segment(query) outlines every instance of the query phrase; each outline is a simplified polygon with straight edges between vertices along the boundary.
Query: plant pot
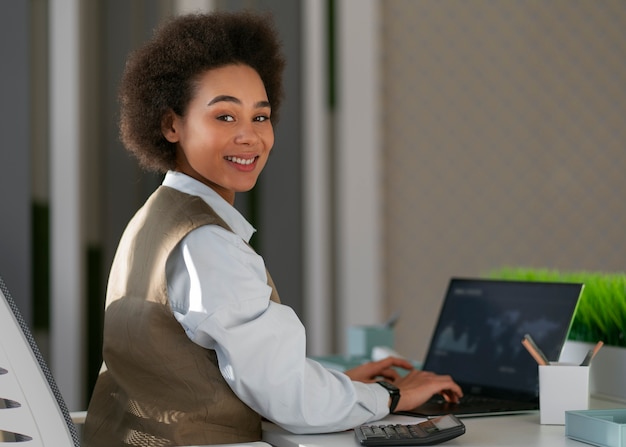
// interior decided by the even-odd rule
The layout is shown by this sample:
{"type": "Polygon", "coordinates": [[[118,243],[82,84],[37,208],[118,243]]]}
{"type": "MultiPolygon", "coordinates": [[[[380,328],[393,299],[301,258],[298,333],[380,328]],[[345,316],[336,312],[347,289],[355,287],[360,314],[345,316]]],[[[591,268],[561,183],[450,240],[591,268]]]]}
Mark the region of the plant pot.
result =
{"type": "MultiPolygon", "coordinates": [[[[592,395],[622,402],[626,402],[626,348],[606,345],[598,352],[591,365],[590,370],[590,381],[589,388],[592,395]]],[[[573,341],[568,340],[565,344],[562,352],[559,361],[563,362],[580,363],[583,359],[589,350],[593,348],[594,344],[585,342],[573,341]]]]}

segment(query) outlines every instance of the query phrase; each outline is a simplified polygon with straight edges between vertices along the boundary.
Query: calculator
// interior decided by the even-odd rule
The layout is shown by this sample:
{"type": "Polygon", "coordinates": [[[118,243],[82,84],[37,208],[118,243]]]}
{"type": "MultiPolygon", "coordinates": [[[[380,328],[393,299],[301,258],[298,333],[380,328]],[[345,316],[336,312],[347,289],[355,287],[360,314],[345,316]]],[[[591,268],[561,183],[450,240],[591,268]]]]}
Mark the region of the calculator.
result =
{"type": "Polygon", "coordinates": [[[353,429],[358,442],[363,446],[409,446],[432,445],[440,443],[457,437],[465,433],[465,425],[454,415],[448,414],[414,424],[362,425],[353,429]]]}

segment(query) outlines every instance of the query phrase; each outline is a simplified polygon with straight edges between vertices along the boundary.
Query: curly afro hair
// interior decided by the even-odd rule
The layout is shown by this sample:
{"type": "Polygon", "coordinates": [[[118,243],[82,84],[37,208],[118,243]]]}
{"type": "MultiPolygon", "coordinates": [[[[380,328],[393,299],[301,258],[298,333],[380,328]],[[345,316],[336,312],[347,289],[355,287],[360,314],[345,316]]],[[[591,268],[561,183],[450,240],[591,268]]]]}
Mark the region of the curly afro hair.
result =
{"type": "Polygon", "coordinates": [[[216,12],[208,14],[192,14],[171,18],[157,29],[151,40],[129,55],[119,89],[120,113],[120,136],[124,145],[138,160],[140,165],[149,171],[164,172],[175,167],[176,146],[165,139],[161,130],[162,119],[170,110],[183,117],[195,91],[195,81],[208,70],[231,64],[245,64],[256,70],[263,82],[272,108],[272,122],[277,123],[279,108],[284,94],[282,80],[285,63],[278,34],[270,15],[260,15],[247,12],[216,12]]]}

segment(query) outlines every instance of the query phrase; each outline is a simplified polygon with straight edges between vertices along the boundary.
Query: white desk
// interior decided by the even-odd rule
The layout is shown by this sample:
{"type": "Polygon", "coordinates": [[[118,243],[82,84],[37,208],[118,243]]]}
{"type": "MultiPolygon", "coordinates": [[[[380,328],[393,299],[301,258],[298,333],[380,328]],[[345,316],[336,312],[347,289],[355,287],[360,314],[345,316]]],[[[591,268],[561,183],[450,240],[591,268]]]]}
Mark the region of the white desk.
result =
{"type": "MultiPolygon", "coordinates": [[[[527,447],[582,447],[589,445],[565,437],[564,425],[540,425],[538,411],[527,414],[466,418],[462,419],[466,427],[466,434],[440,445],[445,446],[485,447],[498,446],[527,447]]],[[[315,435],[294,435],[273,424],[265,422],[263,426],[263,440],[276,447],[355,447],[359,445],[352,431],[331,434],[315,435]]],[[[626,408],[626,403],[615,402],[596,399],[591,399],[590,408],[626,408]]],[[[381,423],[415,423],[421,419],[404,416],[392,415],[384,419],[381,423]]]]}

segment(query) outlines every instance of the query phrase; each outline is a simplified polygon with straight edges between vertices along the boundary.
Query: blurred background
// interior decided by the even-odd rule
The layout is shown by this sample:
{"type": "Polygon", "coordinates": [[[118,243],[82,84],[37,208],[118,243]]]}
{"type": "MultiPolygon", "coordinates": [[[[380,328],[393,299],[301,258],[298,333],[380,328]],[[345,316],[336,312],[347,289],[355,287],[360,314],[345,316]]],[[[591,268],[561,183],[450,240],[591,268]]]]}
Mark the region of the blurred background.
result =
{"type": "Polygon", "coordinates": [[[509,0],[384,0],[4,0],[0,6],[0,129],[3,140],[0,152],[0,273],[34,332],[71,411],[85,408],[101,362],[100,344],[106,278],[118,239],[127,221],[162,179],[141,171],[119,143],[117,87],[127,53],[146,40],[163,17],[217,9],[270,11],[282,36],[287,59],[286,94],[272,157],[255,190],[237,198],[237,206],[259,230],[252,242],[265,259],[284,302],[294,308],[307,327],[310,355],[343,353],[347,326],[382,323],[397,312],[396,350],[413,359],[422,360],[450,276],[483,276],[495,268],[519,267],[616,272],[624,271],[626,214],[626,3],[620,0],[509,0]]]}

